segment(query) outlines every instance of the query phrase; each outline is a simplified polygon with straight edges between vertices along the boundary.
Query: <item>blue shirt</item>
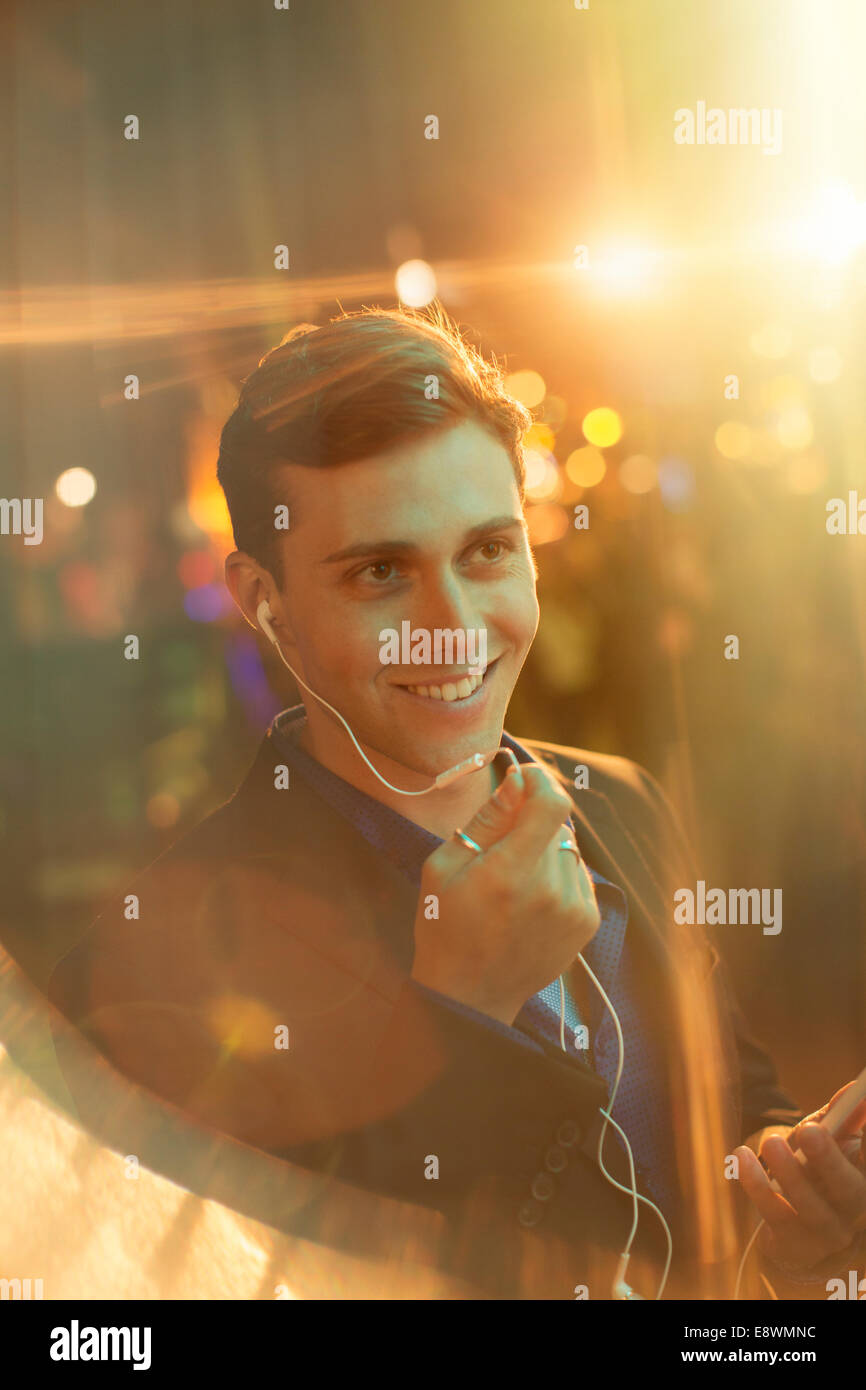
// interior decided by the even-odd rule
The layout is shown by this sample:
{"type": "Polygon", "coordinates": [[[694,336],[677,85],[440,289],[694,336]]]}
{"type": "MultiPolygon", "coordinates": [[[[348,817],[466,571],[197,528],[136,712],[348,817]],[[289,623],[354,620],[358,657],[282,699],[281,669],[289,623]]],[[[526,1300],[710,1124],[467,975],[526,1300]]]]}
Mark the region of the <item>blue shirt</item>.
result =
{"type": "MultiPolygon", "coordinates": [[[[633,965],[626,947],[628,904],[624,891],[586,864],[594,885],[601,919],[598,931],[582,953],[613,1004],[623,1032],[625,1062],[612,1114],[629,1138],[638,1174],[663,1211],[675,1201],[671,1138],[664,1127],[664,1110],[658,1091],[659,1054],[648,1046],[639,1015],[633,965]]],[[[348,820],[377,851],[399,868],[411,882],[419,886],[424,862],[444,840],[343,780],[309,755],[297,739],[306,719],[303,704],[278,714],[271,724],[271,737],[286,761],[331,807],[348,820]]],[[[588,1033],[588,1045],[581,1055],[607,1083],[609,1095],[615,1079],[619,1052],[614,1023],[595,986],[590,982],[590,1017],[582,1020],[566,983],[565,990],[566,1055],[577,1056],[577,1046],[585,1040],[574,1031],[583,1023],[588,1033]]],[[[526,1003],[514,1023],[529,1019],[544,1036],[561,1046],[560,987],[558,977],[526,1003]]],[[[531,753],[503,731],[501,746],[510,749],[521,763],[536,762],[531,753]]],[[[604,1146],[622,1143],[610,1126],[604,1146]]]]}

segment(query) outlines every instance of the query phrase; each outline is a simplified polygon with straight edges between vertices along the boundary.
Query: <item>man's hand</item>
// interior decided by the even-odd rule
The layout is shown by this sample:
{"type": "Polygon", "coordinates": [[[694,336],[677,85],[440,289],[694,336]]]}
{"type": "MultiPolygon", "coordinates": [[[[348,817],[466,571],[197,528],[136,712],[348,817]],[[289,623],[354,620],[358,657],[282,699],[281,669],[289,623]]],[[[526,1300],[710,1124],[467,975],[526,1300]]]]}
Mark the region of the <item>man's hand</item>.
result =
{"type": "Polygon", "coordinates": [[[509,771],[502,785],[463,830],[483,849],[480,856],[455,837],[444,842],[425,862],[415,923],[415,956],[411,978],[510,1025],[526,1001],[568,968],[597,931],[601,920],[593,885],[582,859],[558,844],[573,835],[564,823],[573,808],[570,799],[543,765],[533,764],[509,771]],[[423,902],[430,893],[439,897],[438,919],[426,919],[423,902]]]}
{"type": "Polygon", "coordinates": [[[734,1151],[739,1160],[741,1186],[765,1222],[756,1243],[763,1254],[783,1272],[795,1277],[807,1275],[832,1256],[840,1256],[866,1232],[866,1101],[859,1104],[834,1138],[817,1125],[846,1086],[819,1110],[803,1120],[783,1138],[779,1128],[764,1133],[759,1152],[770,1172],[769,1178],[751,1149],[744,1145],[734,1151]],[[802,1165],[790,1146],[796,1141],[808,1161],[802,1165]],[[783,1193],[774,1192],[769,1184],[774,1177],[783,1193]]]}

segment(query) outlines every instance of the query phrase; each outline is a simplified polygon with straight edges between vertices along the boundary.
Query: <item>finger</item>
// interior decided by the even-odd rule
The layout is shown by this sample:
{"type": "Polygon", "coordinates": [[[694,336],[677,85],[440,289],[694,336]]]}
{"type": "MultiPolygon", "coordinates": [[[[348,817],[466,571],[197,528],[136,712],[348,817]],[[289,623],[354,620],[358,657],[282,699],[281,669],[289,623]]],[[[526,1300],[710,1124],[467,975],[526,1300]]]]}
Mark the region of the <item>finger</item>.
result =
{"type": "Polygon", "coordinates": [[[596,898],[593,884],[581,855],[577,841],[570,825],[564,825],[555,840],[556,851],[559,860],[558,871],[562,883],[566,901],[578,905],[596,904],[596,898]],[[566,843],[574,846],[574,850],[563,848],[566,843]]]}
{"type": "Polygon", "coordinates": [[[581,859],[580,850],[572,824],[570,820],[565,820],[561,826],[560,830],[561,832],[558,838],[558,845],[562,846],[568,843],[578,852],[573,856],[576,864],[581,859]]]}
{"type": "Polygon", "coordinates": [[[505,857],[531,867],[539,860],[573,808],[570,798],[541,764],[523,764],[521,771],[524,787],[524,800],[512,827],[491,849],[492,855],[505,857]]]}
{"type": "Polygon", "coordinates": [[[866,1098],[859,1103],[848,1117],[836,1131],[836,1138],[854,1135],[859,1136],[864,1132],[863,1137],[866,1137],[864,1130],[866,1126],[866,1098]]]}
{"type": "Polygon", "coordinates": [[[849,1228],[859,1227],[861,1223],[866,1223],[866,1175],[845,1156],[835,1139],[818,1125],[810,1124],[804,1128],[801,1138],[801,1148],[808,1161],[807,1173],[817,1185],[827,1201],[849,1228]]]}
{"type": "MultiPolygon", "coordinates": [[[[523,801],[524,791],[519,765],[514,771],[510,768],[501,784],[470,820],[460,829],[477,844],[482,852],[487,851],[503,837],[514,824],[523,801]]],[[[461,839],[456,833],[435,851],[436,867],[447,879],[481,856],[461,839]]]]}
{"type": "Polygon", "coordinates": [[[741,1145],[733,1151],[739,1162],[739,1180],[744,1191],[768,1226],[780,1231],[788,1230],[796,1221],[796,1214],[790,1204],[782,1194],[773,1190],[767,1175],[754,1153],[747,1146],[741,1145]]]}
{"type": "MultiPolygon", "coordinates": [[[[788,1138],[789,1145],[794,1138],[799,1138],[799,1132],[805,1124],[820,1122],[827,1114],[836,1101],[856,1084],[856,1079],[838,1090],[826,1104],[800,1121],[788,1138]]],[[[866,1098],[855,1107],[855,1108],[839,1128],[836,1134],[840,1137],[851,1134],[859,1134],[866,1123],[866,1098]]]]}
{"type": "Polygon", "coordinates": [[[582,861],[579,846],[570,824],[566,823],[561,825],[555,841],[557,853],[560,857],[560,864],[568,871],[567,882],[579,881],[579,869],[582,861]]]}
{"type": "Polygon", "coordinates": [[[770,1136],[762,1147],[761,1152],[784,1194],[806,1227],[826,1245],[828,1253],[834,1249],[843,1249],[850,1243],[851,1234],[837,1212],[815,1185],[807,1170],[798,1160],[785,1141],[777,1136],[770,1136]]]}

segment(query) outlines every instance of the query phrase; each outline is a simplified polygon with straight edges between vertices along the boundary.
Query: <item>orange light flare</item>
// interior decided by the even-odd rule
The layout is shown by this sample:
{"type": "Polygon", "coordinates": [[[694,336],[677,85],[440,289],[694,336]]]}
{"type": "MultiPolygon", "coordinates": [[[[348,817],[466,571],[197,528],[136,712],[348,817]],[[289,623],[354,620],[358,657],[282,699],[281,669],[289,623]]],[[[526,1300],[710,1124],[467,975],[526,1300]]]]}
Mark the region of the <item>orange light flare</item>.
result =
{"type": "Polygon", "coordinates": [[[233,533],[224,495],[216,476],[221,430],[227,413],[235,404],[229,384],[221,381],[211,383],[201,394],[201,405],[191,413],[185,424],[187,499],[188,512],[196,526],[209,537],[214,547],[224,551],[234,549],[233,533]]]}
{"type": "MultiPolygon", "coordinates": [[[[181,282],[167,281],[130,284],[26,285],[0,293],[0,346],[19,344],[106,343],[158,338],[177,338],[187,334],[272,326],[276,321],[300,321],[316,315],[322,306],[351,300],[361,303],[394,301],[395,287],[394,272],[385,267],[366,272],[287,279],[239,277],[181,282]]],[[[530,288],[560,285],[569,272],[567,261],[531,262],[510,260],[436,262],[436,277],[456,293],[505,291],[517,284],[530,288]]]]}

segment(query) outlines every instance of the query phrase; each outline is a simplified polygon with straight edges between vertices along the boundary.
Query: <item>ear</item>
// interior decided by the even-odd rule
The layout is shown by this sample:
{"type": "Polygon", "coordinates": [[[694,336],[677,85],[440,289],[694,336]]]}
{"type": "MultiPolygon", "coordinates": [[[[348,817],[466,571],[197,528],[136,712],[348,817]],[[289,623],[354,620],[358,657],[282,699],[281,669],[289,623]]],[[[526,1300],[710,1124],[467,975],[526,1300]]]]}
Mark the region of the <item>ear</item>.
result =
{"type": "Polygon", "coordinates": [[[242,551],[234,551],[225,560],[225,581],[234,601],[248,623],[259,633],[264,631],[258,619],[258,610],[263,601],[268,603],[271,615],[270,621],[281,644],[294,650],[295,644],[293,629],[286,619],[286,606],[273,576],[252,557],[242,551]]]}
{"type": "Polygon", "coordinates": [[[271,577],[253,558],[241,551],[234,551],[226,557],[224,571],[226,585],[236,605],[247,622],[257,631],[261,631],[257,611],[262,601],[267,601],[274,613],[275,599],[271,596],[276,593],[275,586],[271,577]]]}

